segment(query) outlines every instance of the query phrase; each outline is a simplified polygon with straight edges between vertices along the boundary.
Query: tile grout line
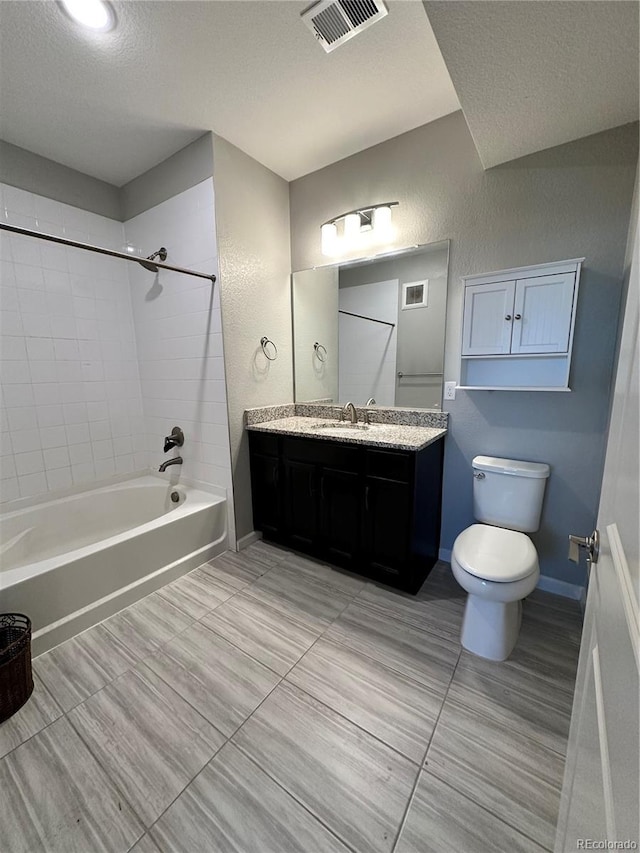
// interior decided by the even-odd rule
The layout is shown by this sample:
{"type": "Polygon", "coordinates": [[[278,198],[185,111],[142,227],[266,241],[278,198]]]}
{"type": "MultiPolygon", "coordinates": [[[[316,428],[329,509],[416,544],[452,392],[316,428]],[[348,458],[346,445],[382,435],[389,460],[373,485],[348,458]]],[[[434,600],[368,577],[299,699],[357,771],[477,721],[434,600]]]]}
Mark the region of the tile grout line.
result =
{"type": "MultiPolygon", "coordinates": [[[[145,834],[150,835],[152,829],[162,817],[173,805],[176,801],[195,780],[208,766],[216,757],[225,746],[231,742],[231,739],[244,724],[246,721],[245,719],[234,731],[231,735],[227,736],[222,732],[212,723],[196,708],[184,697],[183,698],[167,680],[161,675],[155,673],[158,678],[171,690],[177,694],[193,711],[201,717],[226,739],[197,773],[189,779],[182,789],[181,789],[171,801],[155,819],[149,827],[145,827],[145,834]]],[[[202,616],[201,619],[204,619],[208,614],[212,612],[227,601],[234,597],[237,593],[241,592],[249,586],[250,586],[262,577],[270,572],[270,571],[277,566],[272,566],[256,578],[245,587],[241,589],[236,590],[236,593],[217,605],[210,611],[202,616]]],[[[264,698],[252,713],[253,714],[257,709],[276,688],[280,684],[280,680],[264,698]]],[[[195,624],[199,624],[201,620],[194,620],[192,625],[180,632],[176,637],[193,627],[195,624]]],[[[236,646],[233,647],[246,654],[243,650],[236,646]]],[[[154,844],[155,844],[155,840],[150,836],[154,844]]],[[[250,656],[247,655],[252,660],[256,660],[250,656]]],[[[134,813],[139,817],[137,813],[134,809],[134,813]]],[[[204,629],[208,627],[203,624],[204,629]]],[[[167,642],[172,642],[174,638],[167,642]]],[[[135,842],[137,844],[140,839],[135,842]]]]}
{"type": "MultiPolygon", "coordinates": [[[[237,593],[241,592],[249,586],[250,586],[256,581],[252,581],[244,587],[240,589],[235,589],[234,593],[222,602],[218,603],[210,610],[197,620],[176,605],[172,605],[178,608],[182,614],[193,620],[192,623],[173,636],[164,643],[160,645],[150,654],[142,658],[137,659],[135,663],[127,669],[113,678],[109,679],[105,684],[85,697],[71,708],[64,710],[52,694],[44,679],[40,673],[36,673],[48,694],[60,712],[60,715],[17,745],[0,757],[0,762],[22,746],[47,729],[54,723],[61,719],[96,695],[119,679],[124,675],[131,671],[144,662],[149,658],[192,627],[216,609],[222,604],[234,597],[237,593]]],[[[154,590],[146,596],[131,604],[116,613],[93,625],[74,636],[69,638],[56,646],[33,659],[34,662],[48,653],[65,645],[64,644],[80,637],[85,633],[101,625],[105,626],[105,630],[130,652],[119,637],[110,630],[104,623],[113,616],[123,613],[127,609],[159,592],[159,590],[154,590]]],[[[180,580],[184,577],[188,577],[191,573],[196,571],[212,561],[208,561],[175,580],[180,580]]],[[[257,580],[272,569],[268,569],[262,575],[258,576],[257,580]]],[[[169,584],[159,589],[165,589],[169,584]]],[[[174,583],[175,581],[170,582],[174,583]]]]}
{"type": "MultiPolygon", "coordinates": [[[[464,650],[462,647],[454,669],[435,725],[424,756],[412,795],[391,853],[394,853],[407,819],[410,806],[413,801],[419,779],[425,773],[430,773],[425,763],[434,738],[438,724],[448,697],[449,692],[464,650]]],[[[542,848],[552,853],[542,842],[532,837],[523,829],[513,825],[491,809],[477,802],[450,782],[441,779],[435,776],[441,782],[446,785],[469,802],[487,813],[525,838],[542,848]]]]}
{"type": "MultiPolygon", "coordinates": [[[[289,791],[263,767],[259,763],[252,755],[247,752],[240,746],[232,740],[240,730],[253,716],[272,694],[282,683],[291,671],[311,648],[323,637],[326,630],[333,624],[352,602],[353,598],[352,596],[334,618],[318,636],[307,650],[301,656],[287,671],[283,676],[263,664],[270,671],[279,676],[279,680],[269,692],[264,697],[247,718],[240,723],[234,731],[221,746],[198,773],[193,777],[189,781],[157,818],[153,823],[146,831],[149,834],[151,830],[168,810],[184,792],[189,785],[198,777],[215,758],[224,747],[230,743],[244,755],[274,782],[286,795],[290,797],[328,831],[350,850],[354,849],[349,845],[319,818],[312,812],[308,809],[306,805],[297,798],[293,793],[289,791]]],[[[270,569],[250,584],[247,586],[250,586],[273,569],[279,567],[280,563],[270,569]]],[[[229,643],[233,646],[255,661],[256,659],[252,657],[233,643],[229,643]]],[[[187,699],[180,697],[188,704],[193,708],[187,699]]],[[[162,680],[172,689],[174,688],[163,679],[162,680]]],[[[196,708],[193,709],[200,713],[196,708]]],[[[333,711],[325,705],[330,711],[333,711]]],[[[152,841],[155,841],[152,836],[152,841]]],[[[202,626],[206,628],[207,626],[202,626]]],[[[324,703],[319,703],[323,705],[324,703]]]]}
{"type": "Polygon", "coordinates": [[[421,776],[424,771],[425,764],[442,712],[462,654],[462,648],[461,648],[450,678],[432,731],[429,739],[411,792],[394,841],[391,849],[391,853],[395,853],[398,844],[409,814],[421,776]]]}
{"type": "MultiPolygon", "coordinates": [[[[334,587],[319,578],[310,577],[310,580],[335,590],[336,593],[345,595],[348,599],[342,608],[335,616],[321,631],[313,642],[286,672],[283,676],[277,673],[265,664],[260,661],[256,661],[264,666],[276,675],[279,675],[279,680],[252,712],[235,730],[214,753],[201,770],[190,779],[187,784],[155,820],[147,830],[142,819],[128,802],[125,796],[121,798],[130,806],[132,812],[144,830],[143,835],[151,832],[151,830],[175,801],[186,789],[219,753],[224,746],[231,742],[238,732],[251,718],[271,695],[287,678],[291,672],[301,661],[329,631],[333,625],[353,603],[359,603],[362,607],[365,603],[358,600],[360,596],[366,588],[366,584],[359,590],[355,593],[350,595],[334,587]]],[[[442,701],[438,715],[421,763],[418,768],[416,779],[411,793],[392,849],[395,850],[406,822],[410,807],[415,797],[415,793],[420,779],[423,773],[428,772],[425,768],[425,762],[435,734],[438,725],[456,672],[461,658],[462,650],[460,650],[442,701]]],[[[240,589],[235,588],[232,594],[226,599],[218,603],[204,614],[199,619],[195,619],[179,607],[179,605],[171,603],[186,616],[192,620],[191,624],[160,645],[152,654],[155,654],[190,628],[199,623],[210,614],[227,601],[229,601],[239,593],[248,589],[256,583],[263,577],[267,575],[274,569],[281,567],[282,563],[287,559],[286,555],[293,552],[285,552],[278,562],[267,568],[260,575],[240,589]]],[[[144,663],[150,656],[149,654],[144,658],[140,658],[135,665],[129,668],[115,678],[111,679],[98,690],[88,696],[68,711],[63,711],[53,696],[51,697],[56,707],[62,712],[60,716],[53,720],[33,735],[8,752],[3,758],[7,757],[13,753],[14,751],[37,735],[44,731],[55,722],[66,716],[73,710],[77,708],[125,674],[133,669],[141,663],[144,663]]],[[[298,799],[267,772],[252,755],[234,743],[234,746],[238,749],[251,761],[271,778],[274,782],[280,788],[297,803],[329,832],[338,839],[350,849],[354,849],[344,841],[329,827],[319,818],[315,815],[298,799]]],[[[388,748],[412,764],[416,763],[409,759],[379,738],[362,728],[339,712],[335,711],[324,703],[316,699],[306,691],[296,685],[292,685],[297,689],[333,713],[345,720],[351,725],[356,727],[388,748]]],[[[70,721],[69,721],[77,735],[78,735],[90,754],[103,770],[107,776],[116,791],[120,794],[120,789],[116,782],[111,777],[106,768],[104,768],[97,756],[94,755],[91,749],[70,721]]],[[[525,837],[530,837],[517,828],[512,826],[498,816],[493,814],[488,808],[484,810],[525,837]]],[[[386,669],[390,669],[394,672],[396,671],[382,664],[374,658],[369,658],[386,669]]],[[[253,660],[257,660],[243,650],[236,646],[241,652],[253,660]]],[[[173,686],[163,679],[161,679],[169,688],[173,690],[173,686]]],[[[191,571],[193,572],[208,564],[204,563],[191,571]]],[[[206,720],[206,717],[194,708],[194,711],[206,720]]],[[[440,635],[430,634],[440,640],[444,639],[440,635]]],[[[51,694],[44,681],[42,682],[48,694],[51,694]]],[[[216,727],[207,721],[216,731],[220,731],[216,727]]],[[[291,571],[295,571],[295,567],[287,567],[291,571]]],[[[154,590],[149,596],[155,594],[159,590],[154,590]]],[[[226,641],[235,646],[236,645],[227,639],[226,641]]],[[[109,633],[119,639],[116,635],[109,631],[109,633]]],[[[137,844],[140,839],[137,839],[134,845],[137,844]]],[[[213,563],[215,559],[207,562],[213,563]]],[[[471,803],[474,801],[467,797],[471,803]]],[[[413,681],[408,675],[408,680],[413,681]]],[[[183,576],[187,577],[191,572],[183,576]]],[[[452,790],[458,790],[451,786],[452,790]]],[[[365,658],[370,656],[364,654],[365,658]]],[[[401,620],[405,624],[411,625],[401,620]]],[[[185,703],[186,700],[181,697],[185,703]]],[[[165,590],[166,587],[160,588],[165,590]]],[[[291,682],[286,683],[291,685],[291,682]]],[[[82,636],[80,634],[75,636],[82,636]]],[[[169,601],[169,599],[164,600],[169,601]]]]}
{"type": "MultiPolygon", "coordinates": [[[[158,678],[183,701],[197,714],[210,725],[213,729],[227,739],[215,750],[213,754],[199,771],[187,781],[185,785],[171,802],[161,813],[151,826],[147,828],[143,818],[136,810],[123,794],[117,782],[112,777],[108,768],[104,766],[99,757],[100,756],[95,755],[90,745],[86,742],[81,733],[74,725],[71,719],[67,720],[73,729],[93,758],[103,771],[122,799],[129,807],[143,828],[143,835],[135,841],[133,846],[139,842],[142,837],[150,832],[151,827],[155,825],[160,818],[175,801],[194,780],[208,765],[216,756],[220,751],[230,740],[233,735],[228,738],[199,711],[175,690],[173,686],[160,676],[158,678]]],[[[162,648],[186,631],[195,625],[200,620],[193,620],[192,624],[188,626],[166,642],[160,646],[158,650],[162,648]]],[[[116,678],[111,680],[108,684],[104,686],[101,690],[114,683],[117,679],[131,671],[134,667],[126,671],[116,678]]],[[[91,698],[101,691],[99,690],[86,699],[74,707],[71,711],[76,709],[90,698],[91,698]]],[[[137,661],[136,667],[152,655],[148,655],[148,656],[137,661]]],[[[219,602],[209,613],[225,602],[219,602]]],[[[233,596],[242,590],[238,590],[226,600],[235,597],[233,596]]],[[[68,716],[68,711],[63,716],[68,716]]],[[[196,571],[199,567],[195,567],[197,568],[191,571],[196,571]]],[[[157,650],[152,653],[152,654],[156,654],[157,650]]],[[[270,569],[263,573],[266,574],[270,569]]],[[[190,614],[184,614],[188,616],[190,614]]]]}

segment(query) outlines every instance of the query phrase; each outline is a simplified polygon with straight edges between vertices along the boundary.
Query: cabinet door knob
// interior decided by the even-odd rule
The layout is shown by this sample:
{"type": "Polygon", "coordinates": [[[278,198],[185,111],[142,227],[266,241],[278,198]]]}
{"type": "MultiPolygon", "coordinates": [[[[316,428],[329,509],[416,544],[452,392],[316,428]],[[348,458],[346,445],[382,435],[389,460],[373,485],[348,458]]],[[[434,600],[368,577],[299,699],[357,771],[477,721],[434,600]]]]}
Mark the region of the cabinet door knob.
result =
{"type": "Polygon", "coordinates": [[[507,314],[505,317],[505,319],[506,321],[510,321],[512,318],[510,314],[507,314]]]}
{"type": "Polygon", "coordinates": [[[519,320],[521,319],[521,315],[520,314],[516,314],[514,318],[515,320],[519,320]]]}

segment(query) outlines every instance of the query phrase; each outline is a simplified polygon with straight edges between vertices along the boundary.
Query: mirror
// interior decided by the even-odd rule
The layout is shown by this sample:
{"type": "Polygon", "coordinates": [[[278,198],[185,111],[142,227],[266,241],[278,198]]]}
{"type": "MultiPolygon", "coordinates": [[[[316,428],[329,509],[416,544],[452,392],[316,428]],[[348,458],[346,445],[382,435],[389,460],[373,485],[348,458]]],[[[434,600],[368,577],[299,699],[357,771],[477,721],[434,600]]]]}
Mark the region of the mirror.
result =
{"type": "Polygon", "coordinates": [[[295,402],[337,402],[343,405],[349,400],[364,406],[371,397],[381,406],[441,409],[449,248],[449,240],[361,260],[335,264],[293,273],[292,280],[295,402]]]}

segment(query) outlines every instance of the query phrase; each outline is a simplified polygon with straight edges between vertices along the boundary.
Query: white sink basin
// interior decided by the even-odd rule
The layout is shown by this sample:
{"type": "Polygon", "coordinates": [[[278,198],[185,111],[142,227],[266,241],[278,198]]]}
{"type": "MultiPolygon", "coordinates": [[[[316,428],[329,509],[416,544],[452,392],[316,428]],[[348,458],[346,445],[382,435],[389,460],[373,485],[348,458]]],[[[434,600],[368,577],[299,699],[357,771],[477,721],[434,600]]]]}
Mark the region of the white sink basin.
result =
{"type": "Polygon", "coordinates": [[[325,424],[317,424],[314,428],[324,432],[337,433],[346,433],[352,431],[365,431],[369,429],[369,425],[365,424],[339,423],[329,423],[325,424]]]}

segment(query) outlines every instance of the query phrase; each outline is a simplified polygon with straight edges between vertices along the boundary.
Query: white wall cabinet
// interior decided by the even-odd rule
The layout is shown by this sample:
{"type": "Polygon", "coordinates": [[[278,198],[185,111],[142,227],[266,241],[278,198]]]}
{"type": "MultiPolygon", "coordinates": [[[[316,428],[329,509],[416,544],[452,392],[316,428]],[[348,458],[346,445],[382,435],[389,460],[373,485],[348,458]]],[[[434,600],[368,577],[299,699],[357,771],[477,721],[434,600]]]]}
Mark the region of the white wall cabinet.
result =
{"type": "Polygon", "coordinates": [[[490,390],[569,390],[569,374],[580,270],[583,258],[569,261],[464,277],[464,306],[463,313],[460,388],[490,390]]]}
{"type": "Polygon", "coordinates": [[[515,281],[506,281],[490,284],[470,285],[465,288],[463,328],[463,356],[510,354],[511,346],[515,281]]]}

